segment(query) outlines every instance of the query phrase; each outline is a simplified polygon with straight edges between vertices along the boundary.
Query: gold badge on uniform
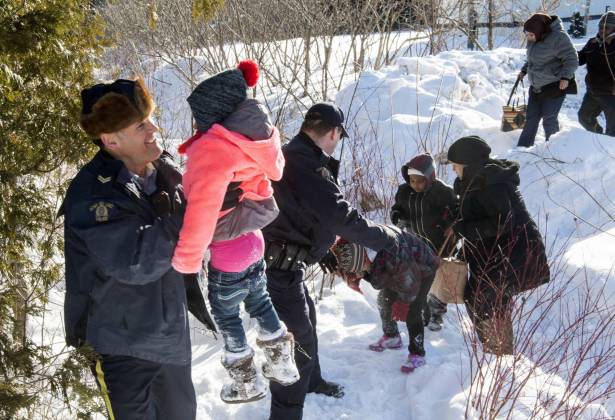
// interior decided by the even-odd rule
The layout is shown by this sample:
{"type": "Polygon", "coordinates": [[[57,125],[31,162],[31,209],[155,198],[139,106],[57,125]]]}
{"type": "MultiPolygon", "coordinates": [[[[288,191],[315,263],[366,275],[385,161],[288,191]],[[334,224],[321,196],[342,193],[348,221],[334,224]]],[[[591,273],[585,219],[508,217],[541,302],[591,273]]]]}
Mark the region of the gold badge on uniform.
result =
{"type": "Polygon", "coordinates": [[[109,219],[109,209],[114,208],[113,204],[106,202],[101,201],[94,204],[88,209],[95,212],[95,218],[97,222],[107,222],[109,219]]]}

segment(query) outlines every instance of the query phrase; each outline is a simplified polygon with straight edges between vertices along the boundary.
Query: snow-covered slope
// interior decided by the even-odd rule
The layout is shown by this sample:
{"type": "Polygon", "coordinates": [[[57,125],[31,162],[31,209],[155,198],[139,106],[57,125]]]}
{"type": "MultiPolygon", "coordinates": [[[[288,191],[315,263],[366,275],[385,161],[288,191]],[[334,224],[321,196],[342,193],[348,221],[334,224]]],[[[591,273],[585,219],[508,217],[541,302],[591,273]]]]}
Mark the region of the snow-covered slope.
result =
{"type": "MultiPolygon", "coordinates": [[[[576,379],[569,373],[582,345],[587,342],[602,320],[614,317],[615,205],[615,139],[585,132],[577,122],[576,113],[584,91],[584,68],[577,70],[580,95],[568,97],[560,116],[561,131],[546,145],[541,128],[535,147],[523,151],[514,148],[520,131],[500,132],[501,109],[524,59],[524,50],[502,48],[487,52],[453,51],[427,57],[401,57],[392,66],[376,71],[365,71],[338,93],[335,100],[347,114],[352,139],[345,143],[343,180],[349,186],[361,167],[364,175],[369,172],[368,184],[388,206],[399,181],[398,168],[418,151],[442,152],[457,137],[475,133],[489,142],[496,156],[521,162],[521,189],[530,211],[544,232],[556,276],[548,288],[565,292],[555,306],[544,310],[547,318],[531,341],[554,342],[571,327],[571,318],[587,301],[596,303],[596,310],[586,320],[585,335],[578,333],[569,356],[559,360],[557,349],[552,351],[553,363],[543,363],[530,374],[523,374],[537,365],[536,354],[527,353],[515,360],[504,360],[500,369],[515,370],[517,384],[527,376],[518,404],[508,403],[498,418],[548,418],[551,409],[561,403],[560,418],[611,418],[615,413],[615,399],[588,398],[596,394],[566,387],[576,379]],[[573,413],[569,407],[586,406],[585,412],[573,413]]],[[[476,362],[465,341],[471,329],[463,306],[450,305],[442,332],[426,332],[427,365],[409,376],[401,374],[399,368],[406,355],[404,350],[373,353],[366,346],[381,335],[374,289],[363,283],[363,296],[337,282],[332,289],[324,288],[323,298],[317,302],[320,357],[324,377],[346,386],[346,396],[340,400],[312,395],[307,397],[304,413],[305,420],[362,419],[416,420],[481,418],[476,409],[467,408],[468,397],[476,394],[476,362]]],[[[193,379],[198,397],[198,419],[267,419],[270,398],[244,405],[226,405],[218,397],[226,374],[220,362],[222,345],[193,324],[193,379]]],[[[189,135],[190,119],[185,102],[188,90],[169,68],[157,71],[156,100],[162,110],[161,123],[171,138],[189,135]]],[[[613,366],[594,385],[596,392],[615,381],[614,352],[615,323],[605,326],[606,366],[613,366]]],[[[61,348],[63,344],[61,325],[62,290],[55,290],[51,299],[53,309],[45,320],[45,331],[54,324],[53,345],[61,348]]],[[[485,359],[480,367],[490,379],[498,368],[495,360],[485,359]]],[[[596,363],[591,350],[579,367],[580,373],[596,363]]],[[[314,298],[320,294],[319,273],[308,285],[314,298]]],[[[451,169],[444,165],[439,168],[439,175],[450,183],[453,178],[451,169]]],[[[254,322],[244,319],[252,345],[255,341],[254,322]]],[[[386,210],[368,215],[379,220],[385,218],[386,210]]],[[[291,106],[293,115],[307,106],[291,106]]],[[[400,328],[407,344],[404,326],[400,328]]],[[[530,304],[540,297],[529,297],[530,304]]],[[[33,326],[33,333],[44,326],[33,326]]]]}
{"type": "MultiPolygon", "coordinates": [[[[567,290],[560,304],[546,312],[553,321],[540,330],[540,338],[546,342],[562,332],[566,317],[593,293],[602,300],[601,313],[587,321],[598,325],[600,316],[613,317],[615,288],[611,275],[615,254],[615,139],[585,132],[577,123],[576,112],[584,89],[584,68],[576,72],[581,95],[568,97],[560,116],[561,131],[545,144],[541,128],[535,148],[519,150],[514,147],[520,131],[505,133],[499,131],[501,110],[524,57],[524,50],[498,49],[491,52],[447,52],[434,57],[398,59],[395,65],[377,72],[363,72],[357,82],[346,86],[337,96],[337,102],[348,114],[353,141],[361,142],[361,148],[347,144],[344,158],[348,166],[359,148],[359,159],[381,159],[383,186],[374,188],[383,200],[391,200],[390,192],[399,180],[398,171],[400,165],[418,151],[442,152],[458,136],[476,134],[487,140],[498,157],[516,160],[521,163],[521,188],[529,209],[545,235],[557,276],[548,287],[567,290]],[[585,275],[578,275],[580,266],[585,275]]],[[[370,352],[366,345],[380,336],[379,320],[375,302],[376,292],[364,283],[361,296],[339,283],[327,290],[317,305],[321,365],[326,378],[344,384],[347,394],[341,401],[308,394],[304,414],[304,419],[464,419],[467,396],[472,393],[471,360],[462,333],[469,329],[465,309],[451,305],[442,332],[426,332],[427,365],[409,376],[400,374],[399,367],[405,355],[405,351],[370,352]]],[[[615,412],[615,401],[598,399],[591,404],[582,399],[590,394],[568,390],[565,385],[573,380],[568,370],[553,368],[549,371],[535,370],[521,392],[522,402],[505,409],[501,418],[526,419],[533,415],[545,419],[552,404],[563,401],[562,407],[588,406],[577,418],[610,418],[615,412]]],[[[193,376],[198,396],[199,419],[267,419],[270,398],[246,405],[227,406],[217,397],[225,374],[219,361],[221,344],[196,334],[194,345],[193,376]]],[[[519,377],[537,364],[528,354],[515,362],[505,360],[504,368],[515,369],[519,377]]],[[[452,182],[452,170],[442,166],[439,171],[444,179],[452,182]]],[[[485,360],[483,369],[495,368],[495,360],[485,360]]],[[[611,370],[602,381],[612,381],[615,373],[611,370]]],[[[478,418],[477,411],[469,410],[468,417],[478,418]]],[[[613,324],[607,330],[608,337],[613,336],[613,324]]],[[[250,332],[251,341],[255,339],[253,327],[250,332]]]]}

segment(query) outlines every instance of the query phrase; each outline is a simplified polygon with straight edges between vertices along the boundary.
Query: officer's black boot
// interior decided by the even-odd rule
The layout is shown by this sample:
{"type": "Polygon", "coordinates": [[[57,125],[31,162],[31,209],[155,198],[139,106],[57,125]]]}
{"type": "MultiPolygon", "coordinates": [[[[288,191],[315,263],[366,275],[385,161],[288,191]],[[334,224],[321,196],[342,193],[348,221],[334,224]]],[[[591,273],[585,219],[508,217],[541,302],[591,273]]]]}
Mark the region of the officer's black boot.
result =
{"type": "Polygon", "coordinates": [[[323,395],[335,398],[341,398],[345,395],[344,388],[342,385],[332,382],[326,381],[324,379],[320,382],[312,389],[309,392],[323,395]]]}

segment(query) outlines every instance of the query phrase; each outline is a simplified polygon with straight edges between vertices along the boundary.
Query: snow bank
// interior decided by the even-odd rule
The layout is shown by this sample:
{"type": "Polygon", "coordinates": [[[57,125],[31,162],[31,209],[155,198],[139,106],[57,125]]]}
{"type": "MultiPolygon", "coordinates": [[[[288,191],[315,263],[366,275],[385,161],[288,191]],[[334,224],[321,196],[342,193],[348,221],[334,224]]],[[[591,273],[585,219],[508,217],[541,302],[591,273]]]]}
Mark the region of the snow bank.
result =
{"type": "MultiPolygon", "coordinates": [[[[561,282],[581,268],[587,273],[590,283],[604,285],[608,297],[614,294],[612,274],[615,251],[615,194],[611,187],[615,182],[615,139],[586,133],[577,123],[576,112],[582,95],[567,98],[560,117],[561,131],[546,145],[541,129],[535,147],[527,150],[514,149],[520,131],[500,133],[501,107],[505,102],[525,55],[524,50],[502,48],[488,52],[452,51],[429,57],[400,57],[390,67],[348,76],[347,81],[354,80],[337,94],[336,101],[346,113],[352,140],[346,141],[344,160],[347,166],[375,160],[382,171],[371,185],[385,203],[391,204],[392,194],[400,181],[397,170],[418,151],[443,152],[452,141],[463,135],[476,134],[487,140],[496,156],[521,162],[521,188],[530,212],[540,225],[550,251],[564,253],[566,268],[554,282],[561,282]]],[[[317,306],[320,359],[325,378],[342,383],[346,388],[346,396],[340,400],[313,395],[307,397],[304,413],[305,420],[362,419],[419,420],[464,418],[470,387],[470,362],[462,335],[470,326],[463,307],[450,305],[442,332],[426,332],[427,365],[408,376],[401,374],[399,368],[406,355],[405,350],[373,353],[366,346],[381,335],[375,290],[364,284],[362,296],[338,284],[332,290],[326,289],[317,306]]],[[[193,332],[193,377],[198,403],[198,419],[267,419],[271,397],[254,403],[228,406],[219,399],[219,392],[227,375],[220,362],[222,344],[195,328],[193,332]]],[[[190,136],[190,115],[185,100],[191,88],[168,66],[161,66],[151,79],[159,109],[161,125],[170,141],[190,136]]],[[[575,395],[567,396],[563,379],[552,373],[539,371],[532,375],[522,395],[523,403],[511,410],[510,419],[526,419],[536,406],[541,414],[552,402],[567,399],[566,404],[582,404],[575,395]]],[[[608,417],[615,413],[615,401],[596,401],[583,418],[608,417]]],[[[310,105],[307,98],[305,104],[292,104],[287,114],[296,118],[294,127],[298,127],[301,110],[310,105]]],[[[51,318],[61,326],[61,292],[51,299],[58,309],[51,318]]],[[[256,335],[253,320],[244,319],[250,342],[254,346],[256,335]]],[[[451,183],[453,176],[449,167],[440,166],[440,176],[451,183]]],[[[576,72],[580,92],[584,92],[584,68],[576,72]]],[[[62,346],[60,326],[55,332],[53,345],[62,346]]],[[[351,48],[341,36],[335,48],[351,48]]],[[[520,372],[531,367],[532,361],[523,359],[520,372]]],[[[612,302],[606,302],[605,312],[613,314],[612,302]]],[[[400,325],[404,342],[409,342],[405,328],[400,325]]],[[[574,309],[575,301],[570,297],[565,304],[574,309]]],[[[266,98],[277,104],[274,91],[266,98]]],[[[561,315],[556,311],[551,315],[557,323],[561,315]]],[[[345,170],[346,181],[355,172],[345,170]]],[[[572,283],[583,294],[582,284],[572,283]]],[[[483,367],[487,370],[496,368],[489,363],[483,367]]],[[[260,365],[263,356],[256,352],[260,365]]],[[[470,411],[469,418],[479,418],[470,411]]],[[[188,68],[190,62],[178,64],[188,68]]]]}
{"type": "MultiPolygon", "coordinates": [[[[356,82],[345,86],[335,100],[348,115],[351,140],[346,143],[344,159],[347,165],[369,158],[382,162],[384,184],[397,186],[399,167],[418,151],[442,152],[454,140],[462,135],[475,134],[487,139],[497,157],[518,160],[521,164],[521,188],[530,212],[538,222],[552,254],[563,250],[568,267],[553,282],[562,282],[579,267],[585,268],[591,280],[609,284],[615,253],[615,194],[610,187],[615,180],[615,140],[588,133],[577,124],[576,110],[581,97],[569,97],[560,116],[561,131],[547,144],[541,131],[533,148],[518,150],[514,147],[520,132],[500,133],[501,106],[505,104],[509,91],[524,60],[524,50],[503,48],[487,53],[454,51],[431,57],[400,57],[394,65],[379,71],[364,71],[356,82]],[[351,145],[358,141],[360,149],[351,145]]],[[[363,284],[364,296],[339,285],[327,292],[317,306],[321,365],[325,378],[344,383],[347,394],[341,401],[309,394],[304,411],[306,420],[341,419],[463,419],[470,385],[470,363],[461,334],[469,328],[465,309],[451,305],[442,332],[426,332],[427,365],[409,376],[401,375],[399,367],[405,356],[405,351],[391,351],[380,354],[369,351],[366,346],[380,336],[375,290],[363,284]]],[[[267,418],[270,399],[239,407],[225,406],[217,396],[225,375],[219,362],[221,344],[205,340],[195,344],[194,376],[198,394],[200,419],[234,418],[243,419],[267,418]]],[[[527,419],[533,412],[546,415],[550,403],[564,401],[564,406],[583,405],[581,399],[566,392],[565,382],[559,375],[539,370],[532,373],[521,395],[522,403],[511,409],[510,419],[527,419]]],[[[608,417],[614,405],[612,401],[596,401],[581,418],[608,417]]],[[[516,365],[520,376],[532,368],[532,360],[525,359],[516,365]]],[[[439,170],[445,180],[452,181],[451,169],[443,165],[439,170]]],[[[391,189],[377,188],[382,200],[391,200],[391,189]]],[[[584,69],[579,69],[577,76],[582,93],[584,69]]],[[[568,298],[566,305],[573,307],[579,303],[568,298]]],[[[613,313],[613,306],[606,306],[607,313],[613,313]]],[[[483,369],[495,369],[488,362],[483,369]]],[[[252,342],[255,338],[253,329],[249,335],[252,342]]],[[[479,418],[470,410],[469,418],[479,418]]],[[[405,343],[408,338],[402,326],[405,343]]]]}

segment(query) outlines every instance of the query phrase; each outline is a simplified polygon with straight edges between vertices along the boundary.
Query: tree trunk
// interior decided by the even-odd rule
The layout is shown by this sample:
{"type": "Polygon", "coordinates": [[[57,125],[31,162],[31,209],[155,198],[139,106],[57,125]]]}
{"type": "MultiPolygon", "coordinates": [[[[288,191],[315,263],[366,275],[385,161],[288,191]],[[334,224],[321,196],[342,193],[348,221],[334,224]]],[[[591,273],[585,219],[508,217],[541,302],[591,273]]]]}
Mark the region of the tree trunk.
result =
{"type": "MultiPolygon", "coordinates": [[[[13,340],[17,347],[21,348],[25,347],[26,337],[27,311],[27,302],[28,290],[23,271],[23,265],[18,261],[9,261],[10,269],[8,276],[8,283],[12,289],[10,304],[12,309],[14,322],[11,327],[13,340]]],[[[20,231],[19,222],[16,217],[9,214],[8,223],[14,231],[20,231]]],[[[10,190],[17,190],[17,177],[12,176],[8,179],[7,183],[11,185],[10,190]]],[[[9,248],[5,245],[4,249],[9,248]]]]}
{"type": "Polygon", "coordinates": [[[488,50],[492,50],[494,46],[493,39],[493,28],[495,9],[494,0],[489,0],[488,9],[488,50]]]}
{"type": "MultiPolygon", "coordinates": [[[[22,280],[18,280],[15,286],[15,296],[12,304],[14,316],[13,335],[14,342],[16,343],[18,348],[24,348],[26,343],[27,310],[27,302],[26,298],[27,294],[27,289],[22,280]]],[[[14,268],[14,273],[18,276],[20,271],[19,267],[14,268]]]]}
{"type": "Polygon", "coordinates": [[[304,45],[305,52],[304,69],[303,93],[303,97],[307,97],[309,95],[309,91],[310,67],[311,60],[310,59],[311,34],[312,31],[311,28],[308,28],[308,31],[304,38],[305,47],[304,45]]]}
{"type": "Polygon", "coordinates": [[[585,8],[584,23],[584,28],[586,28],[587,29],[590,13],[591,0],[586,0],[585,8]]]}
{"type": "Polygon", "coordinates": [[[325,37],[323,41],[324,41],[324,53],[325,53],[323,66],[322,89],[322,94],[323,100],[327,101],[328,86],[328,82],[329,68],[332,51],[333,43],[333,39],[332,35],[331,37],[325,37]]]}

